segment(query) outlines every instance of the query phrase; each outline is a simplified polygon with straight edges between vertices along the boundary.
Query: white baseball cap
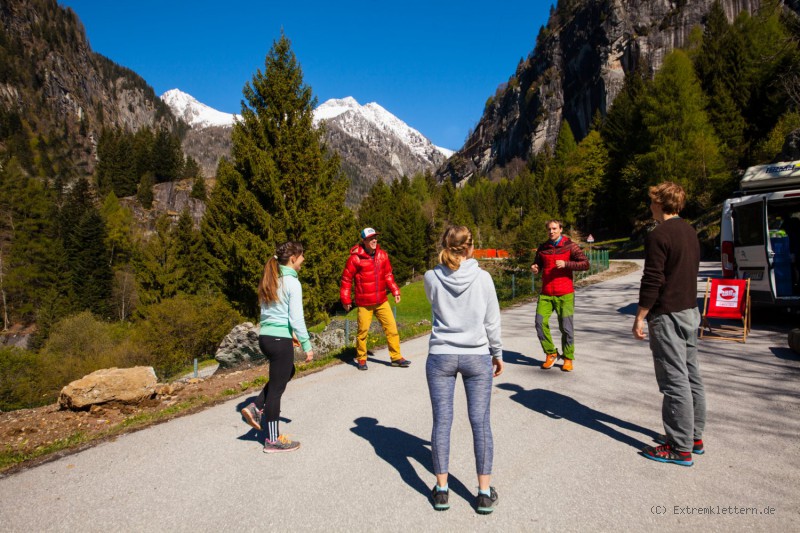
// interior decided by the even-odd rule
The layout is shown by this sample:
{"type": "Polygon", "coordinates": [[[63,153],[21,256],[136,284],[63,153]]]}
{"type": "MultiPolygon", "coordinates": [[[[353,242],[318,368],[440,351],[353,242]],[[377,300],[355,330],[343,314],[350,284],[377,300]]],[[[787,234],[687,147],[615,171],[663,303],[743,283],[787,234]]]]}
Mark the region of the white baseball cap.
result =
{"type": "Polygon", "coordinates": [[[371,227],[367,227],[362,230],[360,234],[362,240],[365,239],[371,238],[371,237],[379,235],[379,234],[375,229],[371,227]]]}

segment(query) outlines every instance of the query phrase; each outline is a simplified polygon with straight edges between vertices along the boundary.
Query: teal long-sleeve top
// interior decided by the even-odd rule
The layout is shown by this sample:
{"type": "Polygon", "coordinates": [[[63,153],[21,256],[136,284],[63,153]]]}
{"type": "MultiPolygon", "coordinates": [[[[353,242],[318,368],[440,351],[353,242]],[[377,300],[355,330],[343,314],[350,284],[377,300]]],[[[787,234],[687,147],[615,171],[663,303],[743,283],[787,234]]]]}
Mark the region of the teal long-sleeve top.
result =
{"type": "Polygon", "coordinates": [[[304,318],[302,288],[296,271],[291,267],[279,265],[280,276],[278,294],[278,300],[273,302],[261,304],[260,321],[260,335],[291,338],[293,332],[300,342],[304,352],[309,352],[312,348],[304,318]]]}

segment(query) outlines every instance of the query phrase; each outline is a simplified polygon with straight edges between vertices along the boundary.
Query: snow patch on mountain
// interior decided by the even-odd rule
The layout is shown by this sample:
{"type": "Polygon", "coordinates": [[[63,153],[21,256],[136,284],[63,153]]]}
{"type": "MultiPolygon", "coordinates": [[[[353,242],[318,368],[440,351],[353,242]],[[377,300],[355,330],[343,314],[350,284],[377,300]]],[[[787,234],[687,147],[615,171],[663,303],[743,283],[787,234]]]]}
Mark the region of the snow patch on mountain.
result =
{"type": "Polygon", "coordinates": [[[232,126],[235,120],[241,118],[237,115],[226,113],[217,110],[200,102],[190,95],[177,89],[172,89],[162,94],[160,98],[170,107],[177,117],[182,119],[194,128],[202,128],[212,126],[232,126]]]}
{"type": "Polygon", "coordinates": [[[377,103],[372,102],[362,106],[352,97],[348,97],[341,99],[331,99],[318,106],[314,114],[314,123],[318,124],[323,121],[336,119],[341,125],[347,124],[354,129],[344,128],[357,137],[364,132],[364,128],[359,128],[357,123],[365,121],[384,133],[397,138],[406,145],[416,154],[426,159],[430,158],[431,149],[438,151],[447,158],[452,155],[454,151],[434,145],[418,131],[412,128],[377,103]]]}

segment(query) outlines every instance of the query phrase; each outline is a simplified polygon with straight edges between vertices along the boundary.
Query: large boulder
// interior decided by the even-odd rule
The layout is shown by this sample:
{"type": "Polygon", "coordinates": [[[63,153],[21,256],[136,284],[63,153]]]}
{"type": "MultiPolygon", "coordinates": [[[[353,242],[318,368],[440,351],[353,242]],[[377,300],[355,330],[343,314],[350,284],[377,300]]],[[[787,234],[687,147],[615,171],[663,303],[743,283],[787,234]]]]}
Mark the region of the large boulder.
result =
{"type": "Polygon", "coordinates": [[[232,368],[249,363],[260,364],[264,362],[265,358],[259,347],[258,336],[259,338],[259,327],[250,322],[245,322],[234,327],[231,331],[222,341],[215,354],[215,358],[223,368],[232,368]]]}
{"type": "Polygon", "coordinates": [[[111,403],[137,404],[154,396],[156,391],[157,379],[153,367],[134,367],[124,369],[114,368],[98,370],[78,380],[72,382],[63,388],[60,394],[59,403],[62,408],[76,410],[85,409],[97,404],[111,403]]]}
{"type": "MultiPolygon", "coordinates": [[[[312,346],[315,353],[315,358],[319,358],[329,354],[337,352],[345,347],[345,329],[333,328],[329,326],[325,330],[318,334],[312,333],[310,334],[312,346]]],[[[352,329],[356,329],[354,324],[352,329]]]]}
{"type": "MultiPolygon", "coordinates": [[[[215,358],[223,368],[234,368],[249,364],[264,364],[267,360],[260,349],[258,340],[260,327],[250,322],[245,322],[234,327],[228,335],[224,338],[215,354],[215,358]]],[[[343,321],[332,321],[323,332],[309,334],[316,359],[340,351],[346,344],[344,325],[343,321]]],[[[296,361],[305,361],[305,355],[300,348],[295,348],[294,357],[296,361]]],[[[350,335],[352,339],[355,335],[356,323],[351,321],[350,326],[350,335]]],[[[381,331],[379,323],[377,331],[381,331]]]]}

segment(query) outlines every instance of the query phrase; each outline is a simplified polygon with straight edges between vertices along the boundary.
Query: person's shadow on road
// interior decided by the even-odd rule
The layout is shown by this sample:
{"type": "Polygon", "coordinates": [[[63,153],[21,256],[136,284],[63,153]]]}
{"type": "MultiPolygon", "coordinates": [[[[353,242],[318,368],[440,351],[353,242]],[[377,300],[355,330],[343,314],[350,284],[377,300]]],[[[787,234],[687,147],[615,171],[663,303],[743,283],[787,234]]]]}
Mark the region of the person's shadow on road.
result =
{"type": "Polygon", "coordinates": [[[514,351],[504,350],[503,353],[503,361],[507,363],[512,364],[524,366],[540,366],[544,362],[533,357],[527,357],[518,352],[514,351]]]}
{"type": "Polygon", "coordinates": [[[511,399],[532,410],[554,419],[563,419],[580,425],[608,436],[620,442],[631,446],[637,449],[642,449],[647,444],[613,428],[609,424],[631,431],[635,431],[652,439],[659,435],[654,431],[634,424],[588,407],[567,396],[552,391],[541,389],[525,390],[519,385],[511,383],[502,383],[497,385],[498,388],[514,392],[511,399]]]}
{"type": "MultiPolygon", "coordinates": [[[[350,429],[353,433],[366,440],[372,445],[377,455],[397,470],[404,482],[425,497],[429,497],[433,482],[429,485],[419,477],[411,462],[411,458],[426,468],[433,476],[432,459],[430,448],[430,442],[399,429],[380,425],[377,419],[370,417],[360,417],[354,420],[355,426],[350,429]]],[[[450,491],[470,501],[474,498],[468,488],[453,475],[449,473],[448,482],[450,491]]]]}

